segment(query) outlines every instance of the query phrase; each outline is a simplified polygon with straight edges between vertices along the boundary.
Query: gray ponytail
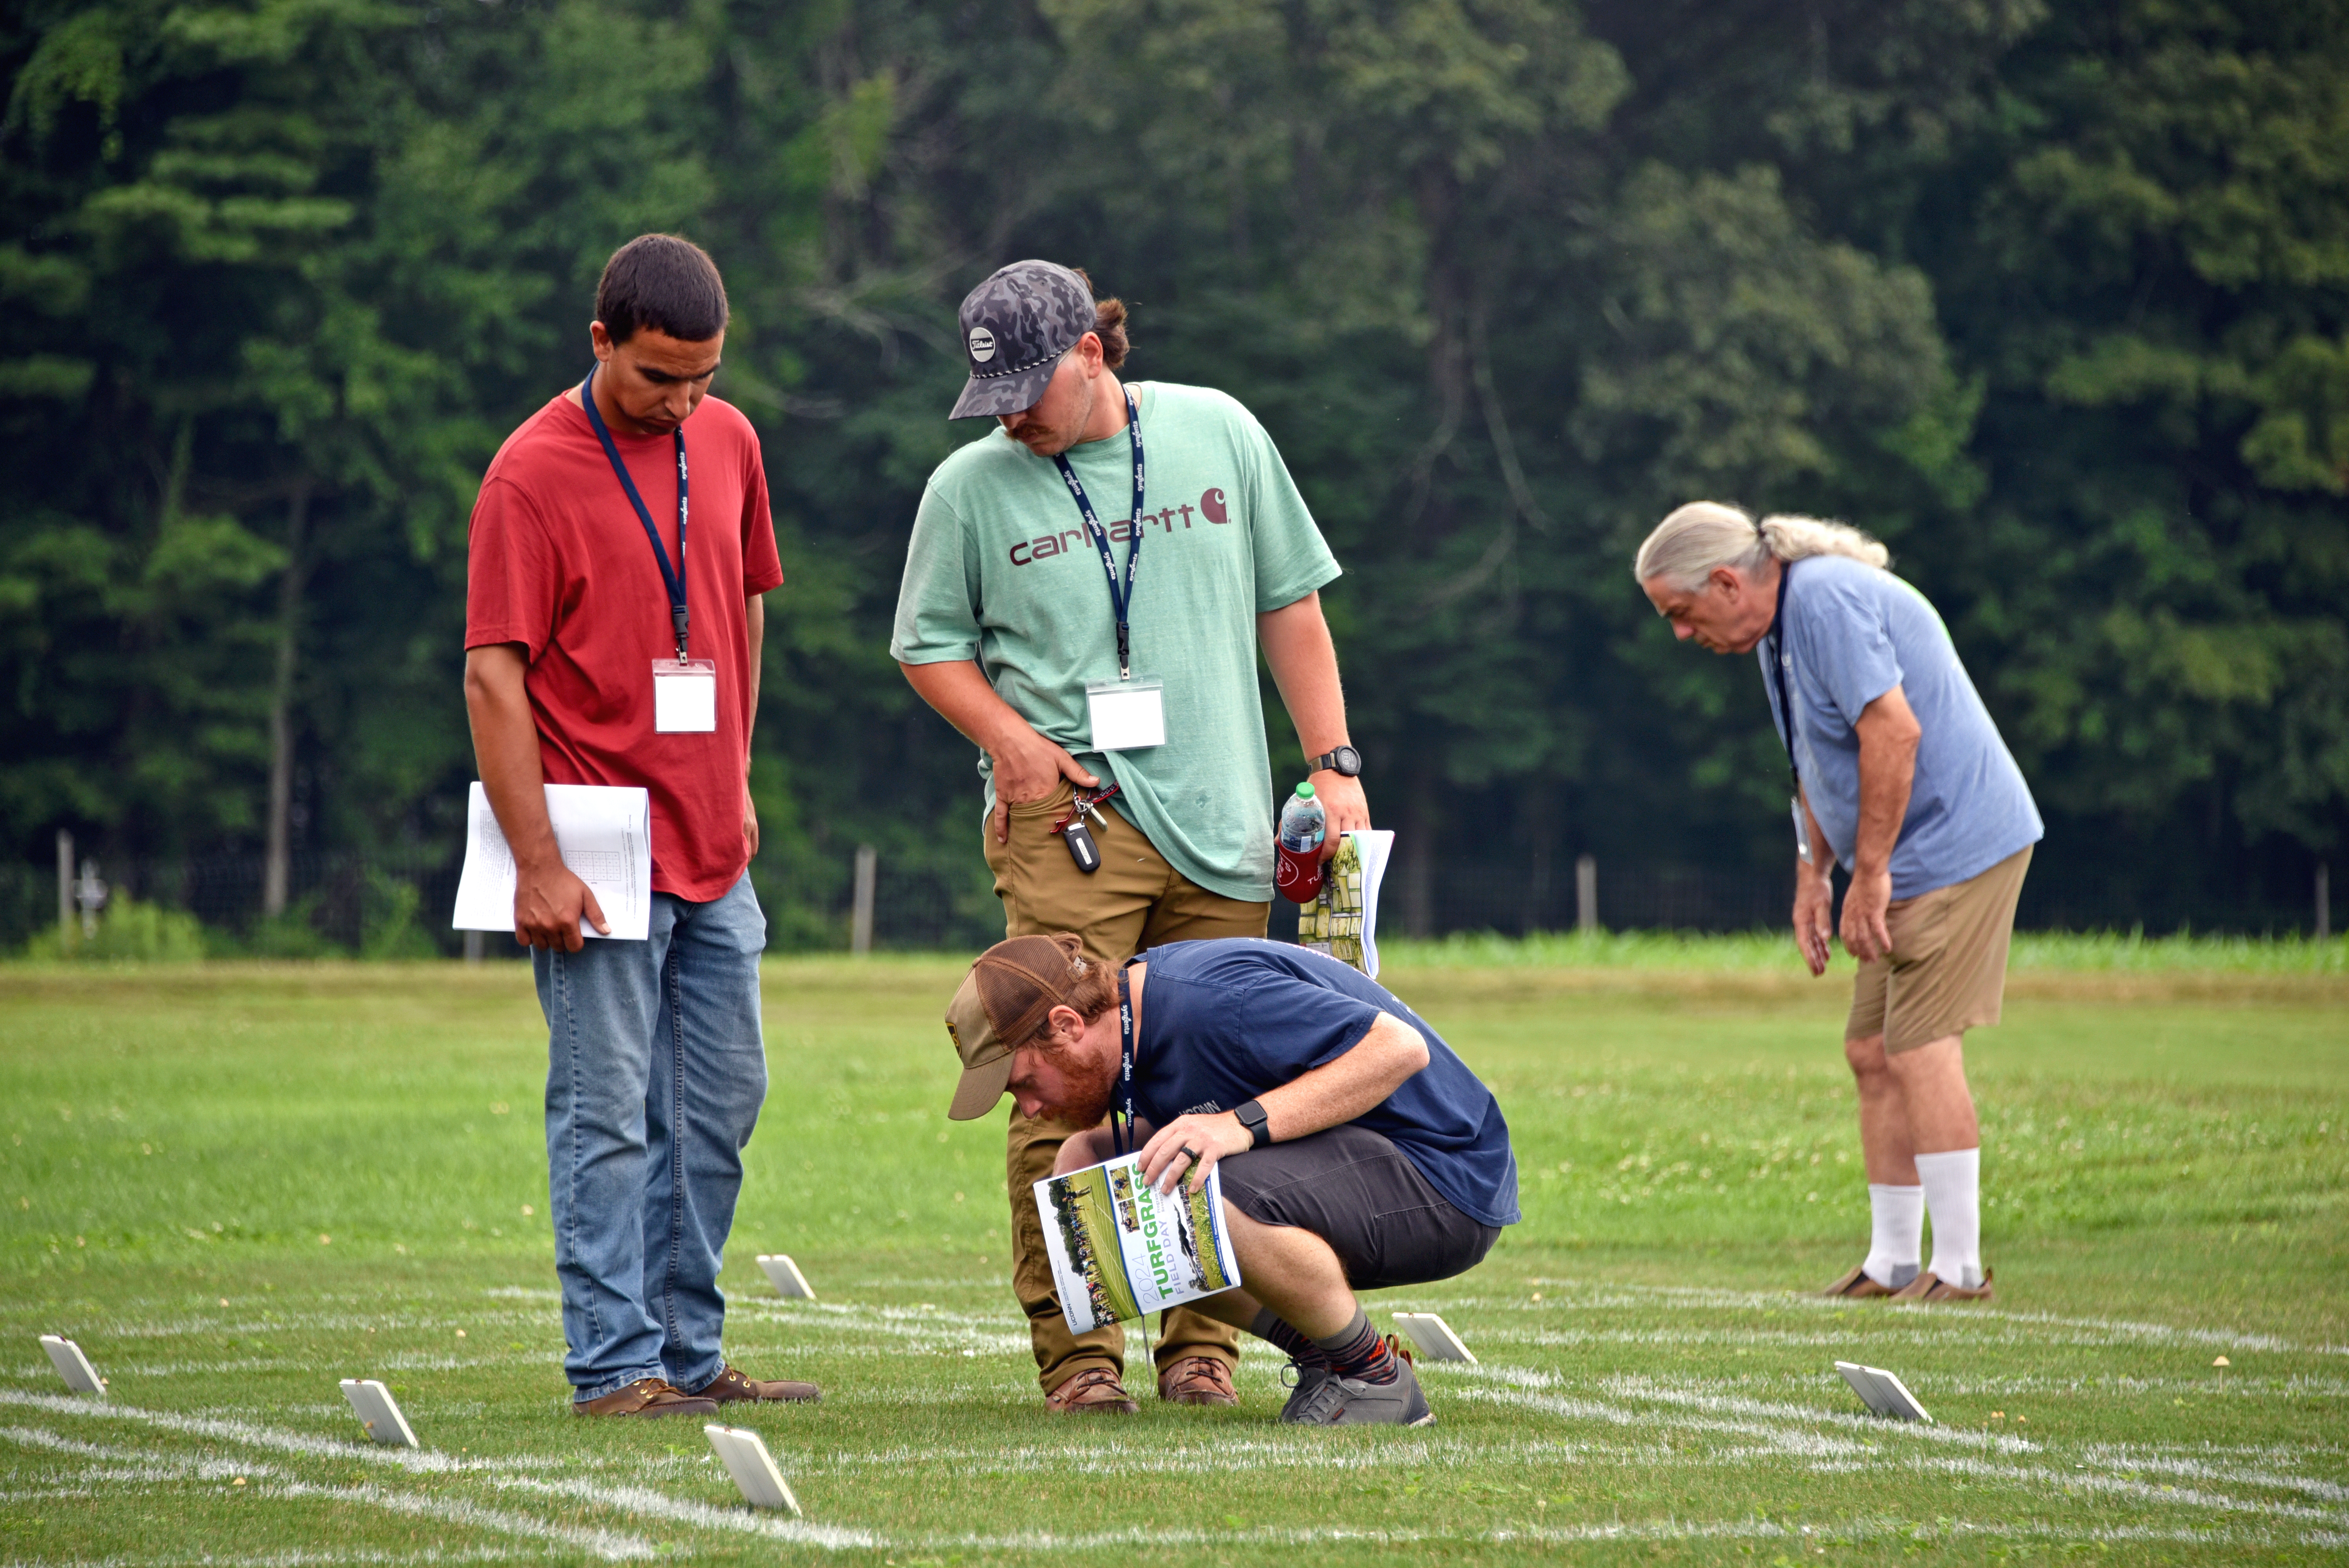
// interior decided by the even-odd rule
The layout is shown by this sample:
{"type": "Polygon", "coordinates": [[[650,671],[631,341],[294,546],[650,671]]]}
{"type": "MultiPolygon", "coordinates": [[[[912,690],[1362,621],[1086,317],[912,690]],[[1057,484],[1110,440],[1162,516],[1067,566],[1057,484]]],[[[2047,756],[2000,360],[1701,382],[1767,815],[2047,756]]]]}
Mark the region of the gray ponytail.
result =
{"type": "Polygon", "coordinates": [[[1713,569],[1726,565],[1747,574],[1758,570],[1766,556],[1788,562],[1817,555],[1842,555],[1883,570],[1891,559],[1886,547],[1868,534],[1848,525],[1795,515],[1773,515],[1757,523],[1743,510],[1708,500],[1684,504],[1667,516],[1642,543],[1635,561],[1634,576],[1641,583],[1661,577],[1670,588],[1686,592],[1701,587],[1713,569]]]}

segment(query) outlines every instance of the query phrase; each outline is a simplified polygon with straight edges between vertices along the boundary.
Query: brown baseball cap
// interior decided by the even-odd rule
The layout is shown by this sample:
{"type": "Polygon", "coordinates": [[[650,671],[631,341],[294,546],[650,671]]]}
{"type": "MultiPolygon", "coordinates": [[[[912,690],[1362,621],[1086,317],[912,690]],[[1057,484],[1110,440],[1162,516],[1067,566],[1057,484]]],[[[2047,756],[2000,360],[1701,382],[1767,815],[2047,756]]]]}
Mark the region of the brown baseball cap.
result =
{"type": "Polygon", "coordinates": [[[1053,1006],[1063,1003],[1087,967],[1079,936],[1070,934],[1013,937],[988,949],[977,961],[947,1006],[946,1026],[964,1068],[948,1111],[950,1119],[974,1119],[990,1112],[1006,1090],[1012,1069],[1012,1053],[1039,1029],[1053,1006]]]}

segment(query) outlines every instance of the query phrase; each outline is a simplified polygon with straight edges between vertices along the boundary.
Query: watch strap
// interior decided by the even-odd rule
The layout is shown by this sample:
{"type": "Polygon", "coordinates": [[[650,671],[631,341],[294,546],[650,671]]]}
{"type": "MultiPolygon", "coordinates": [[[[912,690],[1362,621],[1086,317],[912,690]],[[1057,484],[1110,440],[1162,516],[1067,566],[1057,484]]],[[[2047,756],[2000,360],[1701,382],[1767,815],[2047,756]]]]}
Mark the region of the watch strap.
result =
{"type": "Polygon", "coordinates": [[[1252,1099],[1235,1109],[1235,1116],[1252,1134],[1252,1149],[1267,1147],[1272,1140],[1269,1133],[1268,1114],[1258,1100],[1252,1099]]]}

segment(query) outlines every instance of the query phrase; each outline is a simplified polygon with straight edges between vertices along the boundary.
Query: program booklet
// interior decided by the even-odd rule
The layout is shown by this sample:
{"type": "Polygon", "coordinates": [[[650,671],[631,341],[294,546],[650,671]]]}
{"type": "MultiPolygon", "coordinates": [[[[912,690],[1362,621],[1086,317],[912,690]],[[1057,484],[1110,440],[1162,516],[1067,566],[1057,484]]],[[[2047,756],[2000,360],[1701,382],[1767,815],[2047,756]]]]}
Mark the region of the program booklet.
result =
{"type": "Polygon", "coordinates": [[[1322,890],[1314,901],[1299,908],[1299,943],[1309,949],[1336,957],[1375,979],[1380,969],[1375,939],[1380,889],[1394,841],[1393,830],[1364,830],[1345,833],[1326,869],[1322,890]]]}
{"type": "Polygon", "coordinates": [[[1201,1191],[1194,1195],[1180,1184],[1172,1193],[1159,1194],[1143,1180],[1138,1152],[1033,1184],[1061,1304],[1071,1332],[1081,1333],[1109,1322],[1131,1320],[1240,1285],[1239,1269],[1221,1222],[1219,1172],[1211,1170],[1201,1191]]]}

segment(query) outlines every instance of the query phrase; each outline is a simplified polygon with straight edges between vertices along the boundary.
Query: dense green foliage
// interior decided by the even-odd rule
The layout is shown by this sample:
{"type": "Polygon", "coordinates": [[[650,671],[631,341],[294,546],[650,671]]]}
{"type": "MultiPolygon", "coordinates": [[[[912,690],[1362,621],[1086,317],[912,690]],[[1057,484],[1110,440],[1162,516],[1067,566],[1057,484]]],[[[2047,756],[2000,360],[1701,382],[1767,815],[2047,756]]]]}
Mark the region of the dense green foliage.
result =
{"type": "MultiPolygon", "coordinates": [[[[1439,866],[1555,882],[1582,850],[1609,861],[1774,868],[1784,856],[1782,768],[1747,666],[1674,647],[1627,577],[1630,547],[1670,505],[1699,494],[1848,518],[1879,533],[1943,611],[2051,820],[2032,892],[2046,913],[2160,923],[2215,909],[2304,910],[2311,863],[2340,850],[2349,794],[2349,5],[2197,1],[1337,0],[704,5],[562,0],[445,7],[415,0],[16,0],[0,12],[0,286],[10,316],[0,427],[16,459],[0,502],[0,843],[37,862],[61,824],[111,858],[259,849],[274,807],[292,847],[326,850],[448,841],[471,765],[458,692],[464,520],[477,476],[506,430],[579,369],[594,274],[613,245],[648,227],[691,232],[725,267],[737,316],[720,386],[761,428],[790,585],[774,595],[756,774],[779,941],[828,940],[855,841],[983,905],[970,749],[910,695],[885,656],[885,622],[922,480],[973,428],[942,418],[960,376],[952,306],[978,275],[1023,253],[1080,263],[1135,309],[1135,375],[1221,385],[1255,407],[1279,441],[1349,573],[1328,595],[1380,817],[1405,830],[1396,903],[1423,930],[1439,866]]],[[[1275,705],[1276,770],[1298,762],[1275,705]]]]}
{"type": "Polygon", "coordinates": [[[2018,975],[2003,1025],[1968,1040],[1984,1124],[1984,1240],[2001,1298],[1988,1308],[1907,1308],[1796,1296],[1856,1263],[1868,1227],[1849,1078],[1835,1045],[1845,988],[1788,975],[1723,973],[1700,944],[1683,964],[1395,964],[1391,976],[1495,1089],[1510,1121],[1525,1216],[1466,1276],[1368,1297],[1371,1311],[1438,1310],[1482,1360],[1425,1374],[1437,1424],[1425,1431],[1279,1429],[1278,1356],[1249,1346],[1232,1411],[1143,1405],[1126,1420],[1072,1422],[1045,1413],[1008,1279],[1001,1119],[945,1120],[955,1069],[936,1018],[962,966],[950,959],[770,960],[765,1014],[776,1088],[751,1144],[726,1270],[729,1355],[753,1372],[821,1380],[823,1404],[728,1414],[761,1429],[808,1512],[762,1538],[690,1423],[582,1422],[564,1412],[540,1101],[546,1032],[518,966],[156,966],[95,987],[78,971],[0,968],[0,1333],[18,1349],[0,1368],[0,1553],[14,1562],[181,1564],[194,1540],[214,1562],[496,1557],[572,1563],[671,1554],[698,1563],[1132,1565],[1138,1539],[1194,1562],[1237,1565],[1852,1562],[2326,1563],[2344,1559],[2344,1260],[2349,1166],[2341,976],[2018,975]],[[427,1452],[370,1449],[335,1393],[339,1376],[387,1380],[427,1452]],[[1839,1357],[1896,1369],[1940,1425],[1868,1422],[1830,1367],[1839,1357]],[[69,1334],[112,1381],[106,1402],[64,1399],[32,1336],[69,1334]],[[752,1256],[792,1253],[819,1299],[775,1300],[752,1256]]]}

